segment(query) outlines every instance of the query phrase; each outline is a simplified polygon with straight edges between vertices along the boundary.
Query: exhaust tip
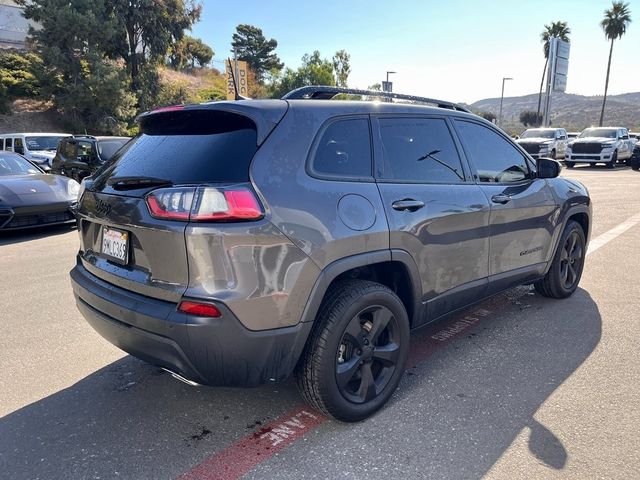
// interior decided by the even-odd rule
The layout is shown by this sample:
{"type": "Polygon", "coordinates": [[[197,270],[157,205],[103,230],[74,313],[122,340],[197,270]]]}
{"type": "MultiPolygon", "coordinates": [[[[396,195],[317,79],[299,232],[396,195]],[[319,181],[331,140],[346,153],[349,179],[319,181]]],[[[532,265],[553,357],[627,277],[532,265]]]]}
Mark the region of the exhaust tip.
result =
{"type": "Polygon", "coordinates": [[[164,371],[168,373],[174,378],[190,386],[194,387],[201,386],[200,384],[194,381],[188,379],[179,374],[168,369],[167,368],[161,367],[164,371]]]}

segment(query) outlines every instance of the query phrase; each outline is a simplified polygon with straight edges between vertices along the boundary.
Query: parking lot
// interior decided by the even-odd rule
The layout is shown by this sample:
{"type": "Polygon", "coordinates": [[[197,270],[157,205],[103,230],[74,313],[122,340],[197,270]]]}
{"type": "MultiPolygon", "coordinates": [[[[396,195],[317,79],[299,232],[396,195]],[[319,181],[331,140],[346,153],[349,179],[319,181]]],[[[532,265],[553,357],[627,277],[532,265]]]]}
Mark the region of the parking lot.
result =
{"type": "Polygon", "coordinates": [[[594,222],[584,275],[576,295],[561,301],[542,298],[529,287],[516,288],[414,334],[407,373],[390,403],[372,418],[359,424],[342,424],[325,418],[302,403],[293,381],[250,389],[189,387],[160,370],[123,353],[95,334],[76,309],[68,277],[78,245],[77,231],[66,227],[0,236],[0,393],[0,476],[13,479],[90,478],[164,479],[245,478],[479,478],[640,478],[640,454],[637,437],[640,426],[640,360],[640,298],[636,290],[640,279],[640,174],[628,168],[580,167],[561,173],[585,183],[594,202],[594,222]]]}

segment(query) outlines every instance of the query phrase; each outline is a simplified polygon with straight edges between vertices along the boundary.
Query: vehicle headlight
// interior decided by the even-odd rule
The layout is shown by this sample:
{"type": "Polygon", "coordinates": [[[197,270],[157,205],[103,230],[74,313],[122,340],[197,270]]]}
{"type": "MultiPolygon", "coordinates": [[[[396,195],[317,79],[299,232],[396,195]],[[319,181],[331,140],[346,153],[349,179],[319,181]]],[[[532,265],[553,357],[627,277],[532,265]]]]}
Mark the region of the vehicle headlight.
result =
{"type": "Polygon", "coordinates": [[[69,179],[67,183],[67,192],[70,197],[74,197],[77,199],[81,198],[80,197],[81,189],[81,185],[77,182],[75,180],[69,179]]]}

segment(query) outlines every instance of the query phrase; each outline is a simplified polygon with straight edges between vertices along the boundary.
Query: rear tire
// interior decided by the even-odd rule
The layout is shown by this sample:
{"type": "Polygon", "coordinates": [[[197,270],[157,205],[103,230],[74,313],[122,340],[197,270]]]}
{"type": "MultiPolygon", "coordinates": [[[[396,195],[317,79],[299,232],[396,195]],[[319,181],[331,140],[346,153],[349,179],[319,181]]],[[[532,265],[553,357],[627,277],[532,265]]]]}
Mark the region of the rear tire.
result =
{"type": "Polygon", "coordinates": [[[575,163],[574,162],[566,161],[565,160],[565,165],[570,169],[574,168],[575,163]]]}
{"type": "Polygon", "coordinates": [[[632,169],[632,170],[636,171],[640,170],[640,165],[634,164],[633,163],[631,167],[632,169]]]}
{"type": "Polygon", "coordinates": [[[312,332],[295,372],[299,389],[304,400],[314,408],[341,421],[353,422],[365,419],[381,408],[395,391],[402,376],[409,349],[409,320],[403,304],[396,294],[384,285],[364,280],[347,280],[334,285],[327,294],[322,304],[312,332]]]}
{"type": "Polygon", "coordinates": [[[585,235],[580,224],[572,220],[567,223],[561,238],[556,251],[550,268],[545,277],[535,283],[534,286],[537,292],[544,296],[557,299],[566,298],[572,295],[577,288],[582,274],[586,252],[586,244],[585,235]]]}

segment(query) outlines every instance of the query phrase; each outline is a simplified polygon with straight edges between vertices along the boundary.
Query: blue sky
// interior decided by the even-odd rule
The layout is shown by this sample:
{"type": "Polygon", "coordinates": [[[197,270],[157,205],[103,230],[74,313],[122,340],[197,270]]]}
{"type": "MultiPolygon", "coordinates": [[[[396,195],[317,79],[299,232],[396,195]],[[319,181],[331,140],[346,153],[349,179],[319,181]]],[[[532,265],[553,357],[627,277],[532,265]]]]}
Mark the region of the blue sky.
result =
{"type": "MultiPolygon", "coordinates": [[[[230,53],[231,37],[238,23],[247,23],[260,27],[268,38],[274,38],[280,43],[276,51],[288,67],[297,68],[303,55],[316,49],[329,59],[338,49],[346,49],[351,55],[352,72],[349,79],[349,86],[364,88],[383,79],[387,70],[398,71],[392,77],[395,91],[470,103],[483,98],[499,96],[502,76],[515,78],[506,85],[505,96],[538,92],[544,61],[540,36],[544,24],[559,20],[567,21],[571,30],[571,53],[567,92],[590,95],[603,93],[609,45],[599,25],[603,12],[612,2],[601,0],[466,1],[402,0],[355,0],[312,2],[242,0],[225,4],[205,0],[201,19],[192,32],[214,48],[216,61],[223,61],[230,53]]],[[[613,94],[640,90],[640,0],[629,1],[633,21],[624,37],[615,43],[609,92],[613,94]]],[[[222,68],[221,63],[214,62],[214,66],[222,68]]]]}

